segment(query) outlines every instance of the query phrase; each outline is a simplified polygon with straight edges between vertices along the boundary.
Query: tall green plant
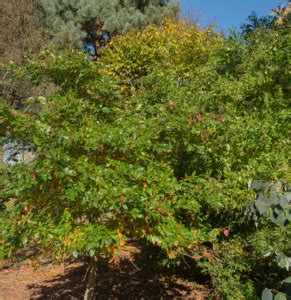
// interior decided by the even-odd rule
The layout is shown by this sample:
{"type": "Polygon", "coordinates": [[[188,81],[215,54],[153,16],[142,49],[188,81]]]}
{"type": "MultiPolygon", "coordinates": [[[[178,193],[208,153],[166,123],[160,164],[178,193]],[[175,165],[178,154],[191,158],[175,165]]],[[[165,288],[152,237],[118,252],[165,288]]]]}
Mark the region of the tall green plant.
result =
{"type": "Polygon", "coordinates": [[[282,275],[268,270],[276,270],[277,264],[259,260],[266,248],[286,250],[287,232],[271,223],[256,229],[241,224],[246,204],[253,200],[253,192],[246,187],[249,178],[271,181],[287,178],[288,130],[287,132],[289,98],[287,61],[288,53],[286,45],[289,32],[283,28],[257,35],[256,43],[245,43],[237,36],[223,39],[210,29],[200,32],[196,26],[167,22],[162,26],[149,26],[143,31],[115,38],[104,51],[102,57],[95,63],[89,63],[84,54],[69,50],[53,53],[47,51],[37,60],[32,61],[21,73],[29,76],[34,83],[52,82],[59,87],[59,91],[47,99],[31,98],[31,102],[40,102],[42,109],[38,115],[28,108],[23,112],[12,112],[4,106],[0,121],[6,126],[1,132],[4,137],[22,140],[34,146],[38,159],[27,164],[20,164],[5,170],[7,187],[17,200],[1,213],[1,254],[10,256],[18,248],[36,245],[43,252],[47,251],[59,258],[83,255],[92,257],[88,293],[93,297],[96,260],[100,255],[111,259],[129,238],[144,239],[160,248],[168,261],[178,264],[188,259],[210,276],[216,292],[230,299],[253,299],[266,286],[270,286],[282,275]]]}
{"type": "Polygon", "coordinates": [[[158,23],[166,17],[176,16],[178,8],[177,4],[170,4],[170,0],[164,0],[160,1],[154,0],[147,1],[125,0],[127,1],[119,0],[67,0],[63,1],[57,0],[40,0],[39,3],[41,8],[40,13],[40,17],[44,24],[49,29],[52,36],[52,41],[58,45],[63,47],[74,46],[80,46],[83,40],[87,37],[86,26],[88,23],[95,24],[95,30],[102,29],[119,33],[124,33],[134,28],[143,28],[149,23],[158,23]]]}
{"type": "MultiPolygon", "coordinates": [[[[256,199],[250,207],[247,212],[248,217],[253,219],[258,225],[258,218],[261,216],[282,227],[290,234],[291,210],[291,201],[290,184],[286,183],[277,183],[257,181],[249,181],[249,187],[253,189],[258,193],[256,199]]],[[[262,300],[274,299],[277,300],[288,300],[291,296],[291,276],[283,280],[277,289],[264,289],[262,296],[262,300]]],[[[291,255],[291,245],[286,249],[287,253],[283,253],[280,249],[267,249],[263,257],[268,257],[272,254],[276,254],[276,261],[279,267],[288,271],[290,270],[291,262],[290,253],[291,255]]]]}

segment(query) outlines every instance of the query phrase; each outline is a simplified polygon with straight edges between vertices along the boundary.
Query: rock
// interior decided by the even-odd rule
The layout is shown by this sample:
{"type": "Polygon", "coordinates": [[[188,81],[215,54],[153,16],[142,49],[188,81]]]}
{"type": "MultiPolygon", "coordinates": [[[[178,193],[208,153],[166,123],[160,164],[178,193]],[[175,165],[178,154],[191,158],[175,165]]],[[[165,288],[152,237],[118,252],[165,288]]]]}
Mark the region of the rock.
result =
{"type": "Polygon", "coordinates": [[[15,141],[10,141],[6,142],[3,146],[3,163],[7,165],[14,165],[21,162],[28,162],[33,160],[36,156],[34,152],[32,151],[32,147],[28,145],[24,145],[23,143],[13,140],[15,141]]]}

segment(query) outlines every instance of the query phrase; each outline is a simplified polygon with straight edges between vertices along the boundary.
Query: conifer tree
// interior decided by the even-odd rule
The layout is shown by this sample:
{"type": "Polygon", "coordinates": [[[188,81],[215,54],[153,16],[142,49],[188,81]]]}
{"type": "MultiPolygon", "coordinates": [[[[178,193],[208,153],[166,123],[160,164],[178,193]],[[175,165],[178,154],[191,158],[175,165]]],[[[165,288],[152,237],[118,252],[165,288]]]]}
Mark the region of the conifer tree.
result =
{"type": "Polygon", "coordinates": [[[177,15],[178,9],[178,5],[169,0],[40,0],[40,16],[44,24],[49,30],[52,37],[52,41],[59,46],[81,46],[82,42],[88,35],[88,28],[94,24],[94,29],[101,29],[111,31],[118,33],[122,33],[126,32],[132,28],[143,28],[150,22],[157,23],[165,17],[177,15]]]}

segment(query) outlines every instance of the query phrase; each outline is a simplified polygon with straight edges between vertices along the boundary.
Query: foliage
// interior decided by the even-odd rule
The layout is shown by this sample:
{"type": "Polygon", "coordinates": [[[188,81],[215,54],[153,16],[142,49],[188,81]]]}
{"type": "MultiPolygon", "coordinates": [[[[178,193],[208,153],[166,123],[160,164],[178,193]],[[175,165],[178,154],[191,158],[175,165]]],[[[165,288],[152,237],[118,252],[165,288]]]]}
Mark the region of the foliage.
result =
{"type": "Polygon", "coordinates": [[[105,63],[108,69],[113,71],[113,75],[116,75],[118,79],[136,79],[148,75],[156,69],[162,69],[166,74],[154,74],[160,77],[175,75],[182,76],[187,76],[193,66],[197,67],[205,64],[214,46],[219,43],[218,37],[213,32],[211,28],[206,29],[204,32],[200,32],[198,27],[194,25],[190,27],[187,22],[180,22],[178,27],[173,21],[165,21],[163,24],[163,30],[157,30],[157,27],[153,25],[149,26],[143,31],[133,31],[126,35],[117,37],[113,43],[109,45],[102,58],[102,62],[105,63]]]}
{"type": "Polygon", "coordinates": [[[95,29],[102,28],[106,30],[122,33],[126,32],[133,28],[143,28],[149,23],[157,23],[167,16],[175,16],[178,8],[176,4],[170,4],[168,0],[148,0],[150,1],[136,0],[88,0],[68,0],[64,1],[56,0],[40,0],[39,4],[41,8],[40,13],[40,18],[51,33],[53,42],[60,46],[80,46],[81,41],[87,36],[86,27],[91,23],[96,24],[95,29]]]}
{"type": "MultiPolygon", "coordinates": [[[[258,221],[258,217],[262,216],[269,220],[275,224],[285,228],[290,234],[291,208],[290,188],[288,184],[257,181],[250,181],[249,187],[257,191],[258,194],[255,201],[248,210],[248,218],[252,217],[256,223],[258,221]]],[[[291,277],[288,277],[281,282],[281,284],[277,290],[264,289],[262,296],[262,300],[269,299],[278,299],[287,300],[287,296],[291,296],[291,277]]],[[[288,253],[284,254],[278,249],[269,249],[264,253],[264,257],[268,257],[273,253],[275,253],[278,266],[289,271],[291,263],[291,258],[286,255],[291,254],[291,247],[287,248],[288,253]]]]}
{"type": "Polygon", "coordinates": [[[291,195],[289,189],[288,184],[264,182],[258,181],[250,181],[250,187],[258,192],[257,198],[249,209],[255,221],[257,220],[259,216],[262,216],[274,223],[280,226],[287,227],[291,220],[291,195]]]}
{"type": "Polygon", "coordinates": [[[247,20],[248,22],[241,25],[242,34],[247,36],[248,35],[252,33],[256,30],[260,30],[273,29],[275,26],[275,17],[271,15],[260,17],[261,18],[258,17],[256,12],[252,12],[252,14],[248,16],[247,20]]]}
{"type": "Polygon", "coordinates": [[[36,6],[35,1],[27,0],[1,0],[0,3],[0,84],[0,98],[4,98],[11,106],[20,108],[22,104],[21,100],[30,96],[31,93],[36,94],[40,92],[39,89],[35,89],[27,80],[23,80],[10,81],[11,77],[11,73],[7,65],[8,63],[13,62],[19,65],[22,65],[26,63],[28,58],[35,56],[39,53],[40,49],[46,46],[48,42],[48,37],[46,31],[39,23],[35,15],[37,9],[36,6]]]}
{"type": "Polygon", "coordinates": [[[36,6],[34,1],[28,0],[24,1],[20,0],[2,0],[0,4],[0,34],[1,38],[0,45],[0,65],[6,64],[11,60],[19,64],[24,63],[27,57],[37,54],[40,48],[47,43],[47,38],[45,30],[40,25],[36,17],[35,18],[36,6]]]}
{"type": "Polygon", "coordinates": [[[196,27],[181,23],[166,22],[163,26],[150,26],[142,32],[137,31],[114,39],[97,62],[91,64],[84,54],[69,50],[55,53],[44,51],[42,57],[32,62],[18,74],[28,75],[34,83],[52,82],[59,87],[59,91],[47,99],[33,98],[29,101],[41,102],[42,109],[39,115],[28,109],[24,112],[12,113],[2,105],[1,119],[7,128],[2,134],[7,138],[21,140],[34,146],[37,157],[35,161],[6,168],[5,174],[9,192],[14,194],[15,202],[3,211],[0,222],[3,255],[11,255],[17,248],[32,245],[59,258],[82,255],[112,257],[131,238],[144,239],[160,248],[169,260],[177,264],[189,259],[211,277],[215,290],[229,299],[251,299],[285,275],[278,272],[279,268],[276,263],[262,255],[267,248],[280,249],[283,253],[287,248],[287,231],[264,220],[257,228],[242,222],[246,204],[253,201],[253,192],[248,189],[247,183],[250,178],[269,181],[287,179],[288,132],[287,128],[290,91],[288,87],[288,59],[287,42],[290,32],[283,27],[266,32],[256,32],[256,42],[245,43],[239,36],[233,35],[225,39],[208,29],[201,31],[196,27]]]}
{"type": "Polygon", "coordinates": [[[252,12],[252,14],[248,16],[247,21],[249,22],[241,24],[241,31],[242,35],[246,37],[247,39],[257,31],[263,31],[275,29],[279,26],[290,26],[290,13],[291,11],[290,4],[287,5],[289,6],[281,5],[271,11],[273,12],[267,16],[263,16],[259,18],[256,13],[257,12],[252,12]]]}

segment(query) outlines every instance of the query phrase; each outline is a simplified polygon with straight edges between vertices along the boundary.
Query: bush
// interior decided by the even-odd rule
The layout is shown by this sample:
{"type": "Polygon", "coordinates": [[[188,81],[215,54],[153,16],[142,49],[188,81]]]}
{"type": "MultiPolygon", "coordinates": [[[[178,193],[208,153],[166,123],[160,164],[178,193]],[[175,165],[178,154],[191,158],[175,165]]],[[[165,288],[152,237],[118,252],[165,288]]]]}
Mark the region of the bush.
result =
{"type": "MultiPolygon", "coordinates": [[[[253,219],[258,226],[258,218],[262,216],[277,225],[283,227],[286,232],[290,233],[291,207],[290,187],[287,183],[273,182],[251,181],[249,183],[250,188],[254,189],[258,194],[255,200],[249,208],[246,215],[249,219],[253,219]]],[[[262,300],[272,298],[286,300],[291,296],[291,276],[283,280],[278,284],[276,289],[264,289],[262,296],[262,300]]],[[[287,256],[291,256],[291,249],[290,247],[286,249],[287,253],[283,253],[280,249],[272,248],[266,250],[263,257],[268,257],[272,254],[276,254],[276,260],[279,267],[290,271],[291,258],[287,256]]]]}
{"type": "Polygon", "coordinates": [[[42,101],[42,112],[36,115],[28,111],[10,115],[4,110],[3,120],[9,129],[4,132],[4,137],[22,140],[34,145],[38,157],[35,161],[6,169],[6,177],[11,182],[10,189],[17,198],[14,204],[3,212],[0,224],[2,231],[2,255],[11,255],[17,248],[35,244],[44,252],[48,251],[57,258],[84,255],[92,256],[91,271],[95,267],[98,255],[113,257],[129,238],[144,238],[161,249],[168,259],[178,264],[189,258],[211,276],[216,292],[232,299],[252,299],[266,286],[278,280],[276,264],[261,255],[271,246],[285,251],[288,247],[286,230],[267,222],[257,228],[242,223],[246,205],[252,202],[254,194],[247,187],[248,179],[275,180],[287,178],[287,115],[289,91],[287,87],[287,42],[288,31],[283,28],[260,34],[256,32],[256,42],[244,43],[240,37],[233,35],[225,39],[209,30],[199,31],[197,27],[181,23],[166,22],[163,27],[149,26],[144,32],[136,32],[114,39],[109,48],[104,50],[102,58],[92,65],[82,53],[68,51],[56,53],[44,52],[42,59],[31,62],[21,74],[28,74],[33,82],[52,82],[60,87],[59,92],[42,101]]]}

